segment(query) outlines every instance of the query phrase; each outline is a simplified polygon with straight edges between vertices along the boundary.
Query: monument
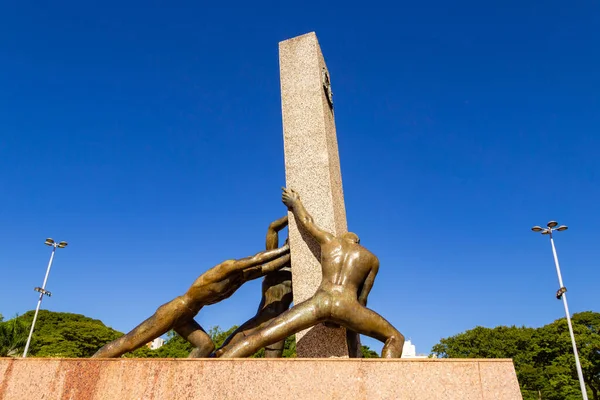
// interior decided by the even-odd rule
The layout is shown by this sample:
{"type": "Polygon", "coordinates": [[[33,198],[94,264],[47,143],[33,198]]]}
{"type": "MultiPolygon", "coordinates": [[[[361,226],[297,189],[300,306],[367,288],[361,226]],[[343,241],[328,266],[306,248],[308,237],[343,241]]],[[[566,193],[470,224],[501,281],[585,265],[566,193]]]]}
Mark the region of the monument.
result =
{"type": "Polygon", "coordinates": [[[384,342],[382,358],[401,358],[404,339],[403,335],[380,315],[366,307],[367,298],[373,286],[380,265],[377,257],[359,244],[358,236],[347,231],[340,166],[333,110],[333,100],[328,72],[315,34],[311,33],[280,44],[280,58],[286,175],[286,181],[296,189],[284,189],[282,200],[289,210],[288,219],[275,225],[289,224],[289,243],[275,251],[278,239],[262,253],[240,260],[228,260],[214,267],[199,277],[185,294],[158,308],[156,313],[127,334],[102,347],[93,357],[118,357],[137,348],[172,329],[195,346],[193,357],[208,357],[215,349],[207,334],[193,318],[203,307],[226,299],[245,282],[260,276],[271,275],[291,262],[287,252],[291,252],[292,279],[294,307],[284,313],[260,313],[242,326],[243,330],[235,332],[213,356],[222,357],[249,357],[262,348],[278,343],[282,346],[286,337],[296,333],[297,356],[311,358],[338,357],[360,357],[362,353],[358,333],[366,334],[384,342]]]}
{"type": "MultiPolygon", "coordinates": [[[[328,70],[315,33],[313,32],[281,42],[279,48],[281,94],[286,180],[286,186],[302,194],[303,203],[320,227],[336,236],[348,232],[333,107],[333,97],[328,70]]],[[[320,248],[314,239],[300,231],[294,218],[290,214],[289,235],[291,249],[294,303],[298,304],[312,296],[321,282],[320,248]]],[[[321,324],[296,334],[296,349],[299,357],[311,357],[348,356],[345,330],[321,324]]]]}
{"type": "MultiPolygon", "coordinates": [[[[213,350],[193,316],[201,307],[228,298],[244,281],[291,267],[294,306],[285,312],[289,303],[272,313],[257,313],[249,330],[223,348],[219,358],[157,359],[94,358],[90,359],[0,359],[0,400],[39,398],[42,393],[45,399],[171,399],[192,398],[215,399],[229,398],[360,399],[453,399],[522,400],[512,360],[432,359],[399,359],[404,338],[393,326],[366,308],[366,300],[379,265],[376,256],[360,246],[358,237],[347,230],[340,165],[334,119],[334,103],[329,74],[315,34],[310,33],[279,43],[286,180],[282,201],[288,207],[289,243],[277,248],[276,240],[267,241],[267,250],[246,259],[225,261],[201,275],[186,294],[166,304],[122,341],[107,345],[98,355],[111,357],[133,348],[139,342],[166,329],[175,328],[196,346],[197,355],[205,356],[213,350]],[[241,359],[228,357],[247,356],[259,346],[276,342],[296,330],[298,358],[241,359]],[[347,359],[356,356],[360,345],[355,330],[373,336],[385,343],[382,359],[347,359]],[[342,326],[350,327],[348,334],[342,326]]],[[[263,301],[271,283],[275,288],[285,282],[281,296],[289,295],[289,273],[280,280],[263,285],[263,301]]]]}

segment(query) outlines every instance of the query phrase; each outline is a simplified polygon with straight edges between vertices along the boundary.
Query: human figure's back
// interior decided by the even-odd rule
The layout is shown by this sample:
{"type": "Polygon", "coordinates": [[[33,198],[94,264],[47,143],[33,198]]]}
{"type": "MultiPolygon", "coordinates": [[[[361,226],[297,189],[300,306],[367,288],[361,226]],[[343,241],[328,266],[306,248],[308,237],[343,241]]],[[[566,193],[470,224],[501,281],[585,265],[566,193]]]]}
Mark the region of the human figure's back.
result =
{"type": "Polygon", "coordinates": [[[353,243],[343,239],[335,238],[329,242],[322,245],[321,254],[321,265],[323,273],[322,285],[327,284],[340,285],[348,289],[355,288],[357,297],[359,287],[368,275],[372,267],[378,263],[376,256],[358,243],[353,243]]]}

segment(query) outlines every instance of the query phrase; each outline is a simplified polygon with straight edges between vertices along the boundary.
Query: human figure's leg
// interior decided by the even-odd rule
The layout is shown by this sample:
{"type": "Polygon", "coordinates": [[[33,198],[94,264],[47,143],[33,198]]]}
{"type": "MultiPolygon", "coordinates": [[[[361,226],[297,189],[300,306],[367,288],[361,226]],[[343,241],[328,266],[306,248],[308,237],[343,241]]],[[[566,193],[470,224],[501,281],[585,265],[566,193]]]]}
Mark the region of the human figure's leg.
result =
{"type": "Polygon", "coordinates": [[[229,335],[220,347],[215,353],[215,357],[220,357],[225,350],[224,350],[227,346],[232,345],[239,342],[245,338],[253,333],[260,325],[257,320],[258,316],[254,316],[239,327],[231,334],[229,335]]]}
{"type": "Polygon", "coordinates": [[[165,333],[180,321],[193,318],[195,315],[186,305],[185,297],[181,296],[165,304],[158,308],[154,315],[149,318],[125,335],[107,344],[97,351],[92,357],[105,358],[119,357],[124,354],[138,348],[165,333]]]}
{"type": "MultiPolygon", "coordinates": [[[[275,282],[270,282],[272,286],[268,289],[269,297],[268,304],[263,308],[259,309],[259,313],[267,314],[266,319],[269,321],[277,317],[288,310],[293,300],[293,293],[291,279],[291,271],[278,271],[276,277],[275,282]]],[[[264,358],[280,358],[283,356],[283,352],[285,345],[285,339],[265,347],[264,352],[264,358]]],[[[261,327],[267,325],[264,322],[261,327]]]]}
{"type": "MultiPolygon", "coordinates": [[[[217,352],[217,356],[223,353],[226,346],[235,344],[257,332],[283,313],[288,310],[291,303],[291,293],[290,296],[285,296],[282,300],[271,303],[260,309],[256,315],[241,326],[228,337],[217,352]]],[[[265,358],[280,358],[282,354],[284,345],[284,339],[282,341],[265,347],[265,358]]]]}
{"type": "Polygon", "coordinates": [[[188,357],[191,358],[208,358],[215,348],[213,341],[205,331],[194,319],[186,322],[173,328],[180,336],[192,344],[194,348],[188,357]]]}
{"type": "MultiPolygon", "coordinates": [[[[272,320],[280,315],[288,309],[290,302],[285,302],[288,304],[285,308],[279,305],[271,304],[260,310],[257,315],[248,321],[234,332],[223,344],[217,352],[217,358],[223,353],[226,346],[235,344],[257,332],[269,324],[272,320]]],[[[265,358],[281,358],[284,349],[285,339],[278,342],[265,346],[265,358]]]]}
{"type": "Polygon", "coordinates": [[[348,349],[349,358],[363,358],[362,347],[360,340],[359,334],[349,329],[346,329],[346,341],[348,349]]]}
{"type": "Polygon", "coordinates": [[[323,320],[324,316],[314,298],[308,300],[290,309],[275,319],[264,328],[235,344],[231,344],[225,348],[221,356],[224,358],[236,358],[247,357],[253,354],[260,349],[273,343],[279,342],[291,335],[315,325],[323,320]]]}
{"type": "Polygon", "coordinates": [[[264,351],[265,349],[264,357],[267,358],[282,358],[285,345],[285,339],[270,345],[265,346],[264,351]]]}
{"type": "Polygon", "coordinates": [[[358,332],[358,333],[372,337],[383,342],[384,346],[382,352],[382,358],[401,358],[404,341],[404,336],[386,320],[381,316],[375,312],[356,303],[352,308],[352,313],[347,314],[344,320],[338,321],[348,329],[358,332]]]}
{"type": "MultiPolygon", "coordinates": [[[[289,309],[293,299],[291,281],[291,273],[283,273],[279,271],[266,277],[263,283],[263,295],[256,315],[234,331],[224,342],[216,353],[217,358],[223,353],[226,346],[236,343],[251,335],[264,327],[274,319],[289,309]]],[[[285,340],[273,344],[265,347],[265,358],[279,358],[282,356],[285,340]]]]}

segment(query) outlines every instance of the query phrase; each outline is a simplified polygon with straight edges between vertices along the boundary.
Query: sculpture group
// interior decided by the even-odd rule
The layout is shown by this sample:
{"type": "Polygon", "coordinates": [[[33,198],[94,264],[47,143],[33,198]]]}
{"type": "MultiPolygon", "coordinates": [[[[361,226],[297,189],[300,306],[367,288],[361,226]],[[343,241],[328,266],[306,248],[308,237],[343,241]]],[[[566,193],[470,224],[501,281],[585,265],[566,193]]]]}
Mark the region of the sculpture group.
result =
{"type": "Polygon", "coordinates": [[[356,333],[374,338],[384,343],[382,358],[400,358],[405,338],[396,328],[380,315],[365,306],[379,268],[379,262],[376,256],[360,244],[358,236],[350,232],[335,236],[316,225],[294,190],[283,188],[282,200],[294,217],[296,223],[319,243],[321,251],[322,282],[312,297],[290,308],[292,301],[292,277],[290,267],[290,249],[287,239],[283,246],[278,247],[279,237],[278,232],[288,224],[288,216],[273,222],[269,227],[266,240],[266,250],[250,257],[222,262],[199,276],[186,293],[159,307],[155,313],[127,334],[107,344],[95,353],[93,357],[119,357],[142,346],[172,329],[195,347],[189,357],[218,357],[227,358],[248,357],[265,347],[265,357],[281,357],[284,341],[288,336],[321,323],[345,327],[347,331],[347,341],[350,357],[360,356],[356,350],[356,333]],[[263,276],[262,297],[257,314],[241,326],[217,350],[208,335],[194,318],[203,307],[227,299],[244,283],[263,276]]]}
{"type": "Polygon", "coordinates": [[[380,265],[377,257],[361,245],[357,235],[347,232],[347,228],[329,74],[315,34],[309,33],[280,43],[280,68],[286,183],[290,187],[301,191],[303,202],[293,189],[283,189],[282,200],[289,214],[271,223],[267,232],[266,250],[248,258],[225,261],[202,274],[184,294],[158,308],[155,314],[122,337],[102,347],[94,357],[118,357],[143,345],[172,329],[195,346],[189,357],[248,357],[264,347],[266,357],[281,357],[285,338],[296,333],[298,356],[303,357],[362,356],[359,333],[384,342],[382,356],[388,358],[401,357],[404,338],[389,322],[365,306],[380,265]],[[227,299],[244,283],[263,276],[262,298],[256,315],[243,324],[217,350],[207,334],[193,318],[203,307],[227,299]],[[283,246],[279,247],[279,232],[289,224],[288,237],[283,246]],[[319,223],[315,222],[304,206],[311,211],[319,223]]]}

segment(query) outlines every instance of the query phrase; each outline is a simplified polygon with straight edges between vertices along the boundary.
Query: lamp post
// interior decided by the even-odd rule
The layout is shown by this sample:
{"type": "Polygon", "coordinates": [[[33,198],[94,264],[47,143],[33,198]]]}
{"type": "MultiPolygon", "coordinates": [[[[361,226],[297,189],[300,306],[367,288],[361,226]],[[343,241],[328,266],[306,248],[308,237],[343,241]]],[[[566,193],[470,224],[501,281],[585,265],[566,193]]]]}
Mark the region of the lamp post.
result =
{"type": "Polygon", "coordinates": [[[580,363],[575,339],[568,307],[566,294],[567,290],[563,283],[558,259],[553,237],[553,231],[564,231],[568,229],[568,227],[564,225],[558,226],[557,221],[549,221],[546,229],[539,226],[535,226],[530,229],[535,232],[539,232],[543,235],[549,235],[557,273],[560,287],[556,294],[557,300],[562,298],[564,306],[574,354],[578,376],[583,398],[584,400],[588,400],[587,391],[580,363]]]}
{"type": "Polygon", "coordinates": [[[64,241],[57,243],[51,238],[47,238],[45,242],[46,245],[53,247],[52,251],[43,283],[42,287],[35,287],[34,290],[40,293],[39,299],[37,305],[30,331],[23,354],[24,359],[27,355],[37,317],[44,295],[51,296],[51,292],[44,289],[46,285],[56,249],[57,248],[64,248],[69,244],[64,241]]]}

